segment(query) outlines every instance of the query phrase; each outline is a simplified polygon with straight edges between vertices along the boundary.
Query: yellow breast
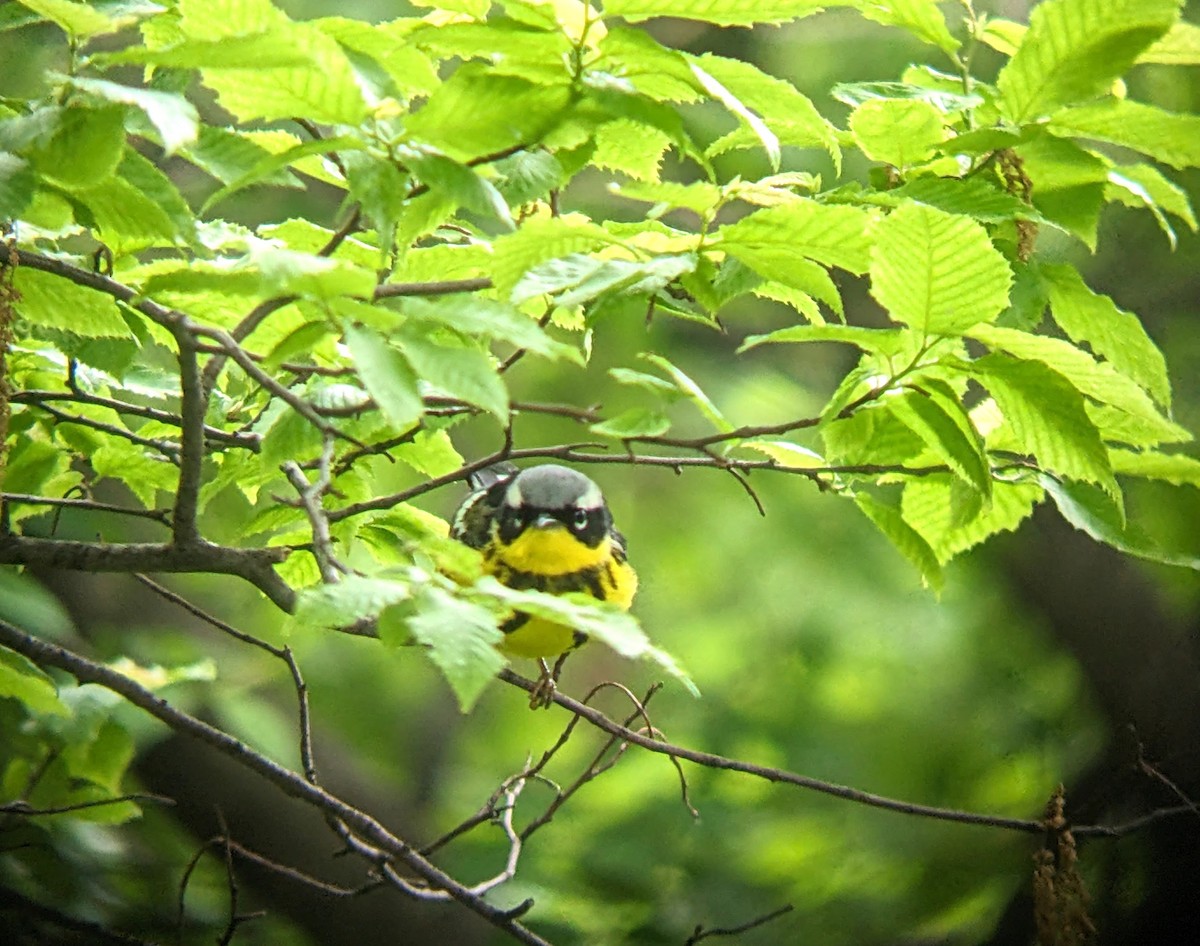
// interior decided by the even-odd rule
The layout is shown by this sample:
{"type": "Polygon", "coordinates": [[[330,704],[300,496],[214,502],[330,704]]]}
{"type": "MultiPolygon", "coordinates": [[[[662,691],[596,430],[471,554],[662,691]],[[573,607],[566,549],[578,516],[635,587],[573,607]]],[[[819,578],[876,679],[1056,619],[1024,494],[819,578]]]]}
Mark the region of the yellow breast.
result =
{"type": "MultiPolygon", "coordinates": [[[[607,537],[595,548],[589,548],[564,529],[529,529],[507,546],[494,546],[485,553],[485,569],[506,584],[558,593],[579,591],[627,610],[630,606],[637,590],[637,575],[623,556],[616,554],[611,540],[607,537]]],[[[499,647],[504,652],[515,656],[541,658],[558,656],[578,644],[574,628],[535,617],[530,617],[505,635],[499,647]]]]}

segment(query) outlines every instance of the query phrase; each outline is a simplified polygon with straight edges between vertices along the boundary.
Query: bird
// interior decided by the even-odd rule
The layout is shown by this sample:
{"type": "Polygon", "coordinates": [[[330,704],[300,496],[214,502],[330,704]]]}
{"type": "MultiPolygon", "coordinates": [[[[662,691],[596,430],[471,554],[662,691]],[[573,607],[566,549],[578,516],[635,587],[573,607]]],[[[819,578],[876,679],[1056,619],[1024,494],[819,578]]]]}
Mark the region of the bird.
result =
{"type": "MultiPolygon", "coordinates": [[[[471,491],[453,516],[450,536],[482,553],[483,571],[510,588],[561,594],[579,591],[628,611],[637,590],[638,578],[627,557],[625,537],[614,527],[613,518],[598,485],[580,472],[557,464],[544,464],[522,469],[504,461],[475,472],[467,478],[471,491]]],[[[503,654],[538,660],[542,674],[531,698],[531,707],[549,706],[566,656],[586,640],[586,636],[574,628],[519,612],[500,625],[504,636],[498,647],[503,654]],[[547,658],[557,658],[552,671],[547,658]]]]}

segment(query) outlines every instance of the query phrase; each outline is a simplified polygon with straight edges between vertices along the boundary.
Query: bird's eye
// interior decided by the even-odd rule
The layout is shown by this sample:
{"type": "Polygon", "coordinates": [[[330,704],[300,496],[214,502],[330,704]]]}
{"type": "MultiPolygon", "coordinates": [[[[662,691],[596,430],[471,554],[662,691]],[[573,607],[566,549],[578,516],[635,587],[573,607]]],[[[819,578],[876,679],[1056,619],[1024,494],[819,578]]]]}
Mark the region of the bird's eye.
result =
{"type": "Polygon", "coordinates": [[[582,529],[586,528],[589,522],[589,512],[585,509],[576,509],[573,518],[573,526],[578,529],[582,529]]]}

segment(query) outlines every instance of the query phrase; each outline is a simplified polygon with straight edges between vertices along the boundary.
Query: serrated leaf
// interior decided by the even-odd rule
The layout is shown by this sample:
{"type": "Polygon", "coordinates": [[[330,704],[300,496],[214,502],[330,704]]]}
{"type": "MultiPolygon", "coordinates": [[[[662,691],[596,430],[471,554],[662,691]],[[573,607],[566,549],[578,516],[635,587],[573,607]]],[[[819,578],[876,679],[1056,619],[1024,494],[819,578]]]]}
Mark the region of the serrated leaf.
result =
{"type": "Polygon", "coordinates": [[[20,315],[34,325],[63,330],[79,336],[97,338],[127,338],[132,335],[114,300],[109,295],[74,284],[63,278],[27,267],[18,267],[15,271],[13,284],[20,297],[15,308],[20,315]]]}
{"type": "Polygon", "coordinates": [[[302,115],[313,121],[335,124],[356,125],[367,117],[368,108],[354,70],[345,52],[333,38],[308,24],[290,23],[284,34],[295,50],[304,55],[307,64],[297,67],[260,67],[252,60],[242,60],[240,68],[204,67],[201,72],[204,83],[217,93],[221,106],[244,122],[256,119],[275,120],[302,115]]]}
{"type": "Polygon", "coordinates": [[[944,582],[941,566],[935,553],[923,536],[905,521],[899,510],[882,503],[865,493],[854,495],[854,500],[859,509],[865,514],[904,557],[920,571],[923,584],[939,594],[944,582]]]}
{"type": "Polygon", "coordinates": [[[876,228],[875,243],[871,251],[871,293],[895,319],[925,334],[956,333],[980,322],[992,322],[1008,305],[1008,293],[1013,273],[1002,255],[995,249],[982,226],[967,217],[956,216],[925,206],[907,203],[894,211],[876,228]]]}
{"type": "Polygon", "coordinates": [[[1143,52],[1137,59],[1137,63],[1159,63],[1169,65],[1200,65],[1200,25],[1188,22],[1175,22],[1169,31],[1143,52]]]}
{"type": "Polygon", "coordinates": [[[600,602],[583,593],[556,595],[530,590],[516,590],[503,585],[490,576],[482,579],[476,586],[480,592],[498,600],[509,608],[574,629],[606,645],[623,657],[651,661],[681,681],[695,695],[699,695],[694,684],[671,655],[652,644],[634,617],[610,603],[600,602]]]}
{"type": "Polygon", "coordinates": [[[132,106],[143,112],[158,132],[166,155],[171,155],[181,147],[195,141],[198,133],[199,117],[195,107],[182,96],[174,93],[125,86],[106,80],[75,76],[66,78],[70,85],[110,102],[132,106]]]}
{"type": "Polygon", "coordinates": [[[557,304],[566,307],[589,302],[608,293],[631,294],[652,294],[695,267],[695,258],[689,254],[656,257],[646,260],[603,259],[579,254],[572,255],[537,265],[527,272],[512,289],[510,299],[516,304],[546,294],[555,295],[557,304]]]}
{"type": "Polygon", "coordinates": [[[963,480],[986,497],[991,493],[991,474],[982,441],[953,392],[943,386],[934,391],[932,383],[928,391],[917,388],[898,396],[886,398],[884,404],[963,480]]]}
{"type": "Polygon", "coordinates": [[[86,38],[111,32],[121,27],[122,20],[108,15],[90,4],[68,0],[22,0],[22,5],[35,11],[47,19],[55,23],[68,33],[79,38],[86,38]]]}
{"type": "MultiPolygon", "coordinates": [[[[914,100],[928,103],[944,114],[962,111],[982,105],[984,101],[982,97],[975,93],[964,94],[907,82],[887,81],[869,81],[850,83],[836,83],[831,90],[832,97],[854,109],[870,100],[914,100]]],[[[1014,133],[995,129],[987,129],[988,134],[1002,134],[1012,138],[1014,133]]]]}
{"type": "Polygon", "coordinates": [[[1040,362],[1019,360],[1008,355],[992,353],[971,363],[971,373],[992,395],[1020,445],[1020,451],[1034,456],[1044,470],[1070,478],[1099,484],[1114,496],[1119,494],[1108,457],[1097,429],[1086,413],[1081,392],[1062,375],[1040,362]]]}
{"type": "Polygon", "coordinates": [[[997,77],[1001,108],[1006,116],[1017,124],[1049,114],[1061,106],[1093,99],[1104,93],[1132,65],[1141,52],[1168,30],[1178,17],[1179,0],[1047,0],[1032,9],[1029,26],[1019,48],[997,77]]]}
{"type": "Polygon", "coordinates": [[[515,307],[499,301],[462,294],[443,297],[437,300],[405,299],[401,301],[400,310],[406,317],[424,320],[432,325],[447,326],[463,334],[504,342],[542,357],[567,360],[583,366],[583,355],[576,346],[562,343],[554,339],[532,318],[515,307]]]}
{"type": "Polygon", "coordinates": [[[734,427],[721,413],[696,382],[664,356],[643,352],[638,356],[653,365],[665,374],[684,396],[693,403],[704,417],[720,432],[730,432],[734,427]]]}
{"type": "Polygon", "coordinates": [[[276,179],[281,172],[308,156],[357,150],[363,147],[362,140],[352,136],[340,136],[336,138],[325,138],[300,143],[276,153],[266,151],[257,162],[206,198],[202,208],[205,212],[239,191],[256,184],[276,179]]]}
{"type": "Polygon", "coordinates": [[[869,264],[871,216],[863,210],[845,205],[828,205],[804,198],[798,198],[793,202],[756,211],[734,223],[721,227],[712,243],[754,269],[759,254],[773,259],[781,253],[801,256],[856,273],[865,272],[869,264]]]}
{"type": "Polygon", "coordinates": [[[403,165],[411,169],[424,184],[453,202],[456,206],[495,218],[511,228],[513,221],[506,202],[493,183],[480,175],[471,168],[429,146],[406,145],[395,148],[396,159],[403,165]]]}
{"type": "MultiPolygon", "coordinates": [[[[744,123],[739,130],[725,135],[710,146],[706,154],[714,156],[735,148],[751,145],[756,141],[761,142],[770,156],[779,145],[806,148],[816,147],[824,149],[830,156],[838,170],[841,165],[841,152],[833,128],[823,117],[809,98],[797,90],[793,84],[765,73],[754,64],[736,59],[708,54],[698,57],[685,57],[694,70],[698,68],[715,79],[762,123],[761,129],[748,116],[743,116],[744,123]]],[[[772,165],[777,166],[778,162],[772,158],[772,165]]]]}
{"type": "Polygon", "coordinates": [[[1128,377],[1104,362],[1098,362],[1087,353],[1062,339],[1033,334],[1005,327],[980,325],[973,328],[968,334],[994,350],[1002,350],[1020,359],[1040,361],[1062,375],[1083,394],[1100,402],[1104,406],[1095,411],[1088,405],[1093,422],[1111,439],[1141,445],[1190,439],[1187,431],[1162,416],[1144,390],[1128,377]]]}
{"type": "Polygon", "coordinates": [[[417,642],[428,648],[429,657],[442,673],[454,692],[462,712],[469,712],[483,690],[505,664],[505,660],[495,647],[504,637],[496,625],[496,618],[493,612],[479,604],[459,599],[436,587],[428,587],[413,601],[414,609],[405,622],[417,642]]]}
{"type": "Polygon", "coordinates": [[[1096,354],[1105,359],[1148,391],[1162,405],[1169,408],[1171,397],[1170,385],[1165,358],[1146,332],[1139,319],[1134,314],[1120,310],[1110,298],[1092,291],[1075,268],[1065,264],[1041,266],[1041,273],[1049,291],[1051,311],[1055,320],[1075,343],[1087,343],[1096,354]]]}
{"type": "Polygon", "coordinates": [[[749,108],[699,63],[692,60],[690,66],[700,85],[708,94],[741,120],[760,142],[773,169],[778,170],[781,159],[781,152],[779,139],[760,117],[749,108]]]}
{"type": "Polygon", "coordinates": [[[899,352],[906,345],[903,329],[872,329],[859,326],[837,325],[800,325],[777,330],[766,334],[749,336],[738,349],[739,353],[764,344],[792,343],[834,342],[851,344],[867,352],[885,355],[899,352]]]}
{"type": "Polygon", "coordinates": [[[471,62],[459,67],[408,120],[406,131],[409,139],[433,145],[456,160],[464,162],[519,146],[529,147],[538,142],[561,120],[574,95],[565,69],[560,84],[549,85],[536,83],[522,78],[494,74],[480,63],[471,62]]]}
{"type": "Polygon", "coordinates": [[[952,56],[958,50],[960,43],[950,32],[936,0],[859,0],[850,4],[860,11],[864,17],[882,24],[901,27],[926,42],[936,46],[952,56]]]}
{"type": "Polygon", "coordinates": [[[932,105],[920,100],[910,99],[905,100],[872,98],[862,103],[850,114],[849,127],[860,149],[872,160],[904,169],[927,160],[944,140],[947,134],[942,113],[932,105]]]}
{"type": "Polygon", "coordinates": [[[1168,482],[1174,485],[1188,485],[1200,488],[1200,459],[1181,454],[1164,454],[1153,450],[1137,451],[1110,448],[1109,455],[1115,473],[1119,475],[1127,475],[1168,482]]]}
{"type": "Polygon", "coordinates": [[[747,26],[757,23],[780,23],[818,12],[830,3],[819,0],[766,0],[759,2],[752,0],[610,0],[603,6],[606,16],[619,16],[631,23],[659,17],[670,17],[698,20],[725,26],[747,26]]]}
{"type": "Polygon", "coordinates": [[[1149,105],[1122,98],[1109,97],[1103,101],[1057,110],[1045,127],[1058,136],[1089,138],[1121,146],[1147,155],[1159,161],[1181,169],[1200,165],[1200,116],[1174,113],[1149,105]]]}
{"type": "Polygon", "coordinates": [[[930,476],[910,479],[904,484],[901,507],[904,520],[924,536],[943,564],[996,533],[1014,530],[1031,514],[1035,505],[1042,499],[1043,491],[1036,483],[1026,481],[1016,482],[997,481],[993,484],[991,501],[965,520],[956,514],[955,489],[962,481],[930,476]]]}
{"type": "Polygon", "coordinates": [[[339,627],[350,625],[359,620],[377,617],[387,607],[409,599],[413,592],[408,582],[380,578],[346,575],[340,582],[299,589],[297,596],[297,605],[293,620],[299,624],[339,627]]]}
{"type": "Polygon", "coordinates": [[[509,414],[508,392],[493,361],[479,348],[451,344],[441,344],[425,326],[410,322],[402,326],[394,338],[421,381],[437,391],[479,407],[491,413],[503,423],[507,421],[509,414]]]}
{"type": "Polygon", "coordinates": [[[1085,482],[1077,482],[1044,475],[1038,478],[1063,516],[1071,525],[1099,541],[1123,553],[1152,562],[1200,570],[1200,557],[1168,552],[1163,550],[1137,527],[1126,522],[1120,507],[1109,494],[1085,482]]]}
{"type": "MultiPolygon", "coordinates": [[[[1042,219],[1036,210],[1016,196],[1000,189],[978,176],[963,178],[947,178],[922,175],[889,192],[889,196],[909,200],[930,206],[951,214],[967,216],[983,222],[994,223],[1015,219],[1042,219]]],[[[954,149],[952,140],[947,146],[947,150],[954,149]]]]}
{"type": "Polygon", "coordinates": [[[617,242],[603,228],[577,215],[532,220],[523,224],[515,233],[501,235],[493,244],[495,259],[491,267],[493,282],[502,296],[510,295],[517,284],[528,271],[544,261],[570,256],[617,242]]]}
{"type": "Polygon", "coordinates": [[[406,430],[418,421],[423,412],[423,402],[419,392],[417,375],[404,355],[392,346],[378,333],[366,327],[348,324],[344,326],[345,337],[353,361],[362,381],[384,414],[398,430],[406,430]]]}
{"type": "Polygon", "coordinates": [[[271,295],[293,295],[326,301],[342,296],[371,298],[377,279],[372,271],[344,260],[297,252],[265,245],[254,245],[249,258],[261,275],[265,292],[271,295]]]}
{"type": "Polygon", "coordinates": [[[622,440],[632,438],[659,436],[667,432],[671,425],[668,417],[660,411],[644,407],[635,407],[626,410],[609,419],[589,426],[590,431],[599,435],[622,440]]]}
{"type": "Polygon", "coordinates": [[[1148,164],[1119,165],[1109,170],[1106,194],[1129,205],[1148,209],[1154,216],[1167,237],[1172,250],[1176,249],[1178,241],[1173,228],[1165,215],[1169,213],[1182,220],[1193,231],[1197,231],[1197,222],[1187,192],[1168,179],[1154,167],[1148,164]]]}
{"type": "Polygon", "coordinates": [[[102,183],[111,178],[121,160],[125,145],[122,107],[106,106],[101,108],[70,107],[58,109],[52,134],[27,155],[44,177],[68,189],[91,187],[102,183]]]}

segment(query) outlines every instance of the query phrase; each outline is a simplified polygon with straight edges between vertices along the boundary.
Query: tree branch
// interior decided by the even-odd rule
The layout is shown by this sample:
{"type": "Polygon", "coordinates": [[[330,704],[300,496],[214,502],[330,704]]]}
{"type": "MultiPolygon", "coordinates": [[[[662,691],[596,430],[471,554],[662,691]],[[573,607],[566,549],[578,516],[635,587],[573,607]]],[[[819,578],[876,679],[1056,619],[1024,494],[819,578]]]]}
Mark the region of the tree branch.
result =
{"type": "Polygon", "coordinates": [[[283,611],[290,613],[295,609],[295,592],[271,567],[287,558],[289,550],[281,548],[242,549],[200,542],[183,546],[161,543],[143,543],[111,544],[49,539],[0,533],[0,564],[30,565],[79,571],[124,573],[145,572],[226,574],[241,578],[256,587],[283,611]]]}
{"type": "Polygon", "coordinates": [[[80,682],[97,684],[116,693],[176,731],[195,737],[262,777],[285,794],[303,801],[343,823],[364,841],[404,866],[428,885],[425,890],[443,892],[520,942],[534,946],[549,946],[548,942],[519,923],[507,912],[492,905],[421,856],[406,842],[389,831],[373,817],[252,749],[236,738],[176,708],[160,697],[126,676],[57,645],[41,641],[0,619],[0,644],[21,654],[42,667],[54,667],[69,673],[80,682]]]}

